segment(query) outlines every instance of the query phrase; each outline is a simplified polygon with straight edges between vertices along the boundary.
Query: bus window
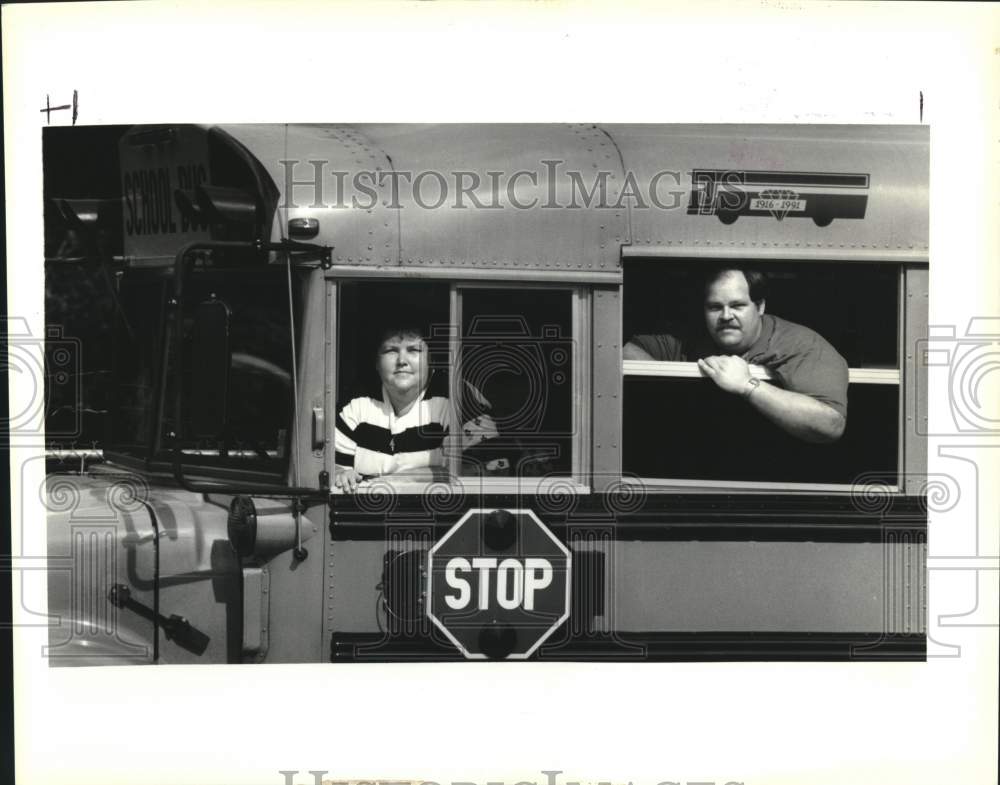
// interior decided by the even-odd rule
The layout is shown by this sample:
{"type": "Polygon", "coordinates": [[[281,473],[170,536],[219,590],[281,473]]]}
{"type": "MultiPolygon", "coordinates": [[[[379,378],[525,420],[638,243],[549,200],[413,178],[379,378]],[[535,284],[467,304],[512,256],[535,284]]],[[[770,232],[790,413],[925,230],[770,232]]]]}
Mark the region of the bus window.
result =
{"type": "Polygon", "coordinates": [[[754,289],[744,305],[709,270],[725,270],[728,264],[709,265],[704,262],[631,262],[625,268],[623,329],[625,340],[623,431],[623,471],[658,484],[803,483],[814,485],[849,485],[860,477],[894,486],[898,484],[900,429],[900,268],[894,265],[789,263],[769,266],[736,264],[746,272],[737,275],[745,294],[754,289]],[[788,410],[770,414],[746,399],[754,394],[753,381],[743,390],[727,390],[709,379],[697,359],[728,354],[747,357],[759,382],[799,391],[824,407],[806,410],[798,421],[788,410]]]}
{"type": "Polygon", "coordinates": [[[466,448],[462,456],[461,474],[470,476],[525,477],[565,476],[573,473],[573,398],[574,390],[573,291],[535,288],[503,289],[468,286],[460,289],[461,324],[458,385],[461,398],[462,420],[466,448]]]}

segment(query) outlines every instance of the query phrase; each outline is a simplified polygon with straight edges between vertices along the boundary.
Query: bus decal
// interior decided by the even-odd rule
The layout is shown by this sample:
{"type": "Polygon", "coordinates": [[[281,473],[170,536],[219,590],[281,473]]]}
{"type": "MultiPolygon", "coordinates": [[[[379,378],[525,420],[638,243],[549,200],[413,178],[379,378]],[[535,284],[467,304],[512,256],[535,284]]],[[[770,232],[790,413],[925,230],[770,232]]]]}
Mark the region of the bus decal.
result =
{"type": "Polygon", "coordinates": [[[771,216],[780,222],[787,217],[811,218],[818,226],[827,226],[835,219],[863,219],[866,213],[870,175],[863,173],[832,173],[697,169],[691,172],[692,185],[687,211],[688,215],[716,215],[724,224],[731,224],[741,216],[771,216]]]}

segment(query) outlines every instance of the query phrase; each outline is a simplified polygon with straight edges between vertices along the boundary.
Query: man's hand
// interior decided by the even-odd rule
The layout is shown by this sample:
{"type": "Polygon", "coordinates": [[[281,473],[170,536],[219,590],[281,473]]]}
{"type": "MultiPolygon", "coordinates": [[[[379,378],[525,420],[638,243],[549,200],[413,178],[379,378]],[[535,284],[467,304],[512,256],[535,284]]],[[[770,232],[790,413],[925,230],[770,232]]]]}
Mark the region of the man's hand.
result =
{"type": "Polygon", "coordinates": [[[749,366],[741,357],[733,355],[719,355],[697,360],[699,369],[720,388],[728,393],[741,394],[745,392],[747,383],[751,377],[749,366]]]}
{"type": "Polygon", "coordinates": [[[341,489],[345,493],[355,493],[359,483],[363,480],[363,476],[353,468],[348,467],[342,468],[338,466],[335,470],[335,478],[334,483],[336,487],[341,489]]]}

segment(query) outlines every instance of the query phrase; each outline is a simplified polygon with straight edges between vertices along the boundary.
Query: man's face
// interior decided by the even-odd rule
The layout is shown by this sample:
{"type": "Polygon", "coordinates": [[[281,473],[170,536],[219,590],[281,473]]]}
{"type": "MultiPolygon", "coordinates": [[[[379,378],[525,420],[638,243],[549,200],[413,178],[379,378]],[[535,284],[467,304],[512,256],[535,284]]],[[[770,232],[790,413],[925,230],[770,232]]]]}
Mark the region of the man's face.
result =
{"type": "Polygon", "coordinates": [[[707,330],[717,346],[726,354],[740,354],[747,350],[759,336],[761,329],[761,317],[764,312],[764,301],[759,306],[750,299],[749,286],[743,274],[738,271],[729,271],[720,276],[707,288],[704,309],[707,330]]]}
{"type": "Polygon", "coordinates": [[[384,386],[391,391],[402,393],[422,391],[426,384],[428,377],[427,347],[422,338],[414,334],[388,336],[380,345],[376,359],[376,368],[384,386]]]}

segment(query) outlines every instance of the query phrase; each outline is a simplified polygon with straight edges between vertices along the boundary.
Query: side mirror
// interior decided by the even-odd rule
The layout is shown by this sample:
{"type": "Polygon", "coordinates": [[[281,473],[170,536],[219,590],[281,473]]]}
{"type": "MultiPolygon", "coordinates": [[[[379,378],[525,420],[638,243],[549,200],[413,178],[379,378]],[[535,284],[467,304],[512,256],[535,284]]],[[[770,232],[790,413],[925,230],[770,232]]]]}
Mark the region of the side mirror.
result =
{"type": "Polygon", "coordinates": [[[257,203],[254,195],[241,189],[203,185],[198,185],[194,192],[196,202],[202,213],[214,223],[222,223],[228,225],[238,225],[253,226],[257,219],[257,203]]]}
{"type": "Polygon", "coordinates": [[[81,261],[95,257],[104,257],[106,261],[114,253],[120,251],[121,223],[121,200],[101,199],[66,199],[58,198],[51,201],[65,233],[52,261],[81,261]]]}
{"type": "Polygon", "coordinates": [[[214,298],[199,304],[196,310],[192,336],[191,415],[192,437],[201,440],[219,441],[224,433],[227,421],[227,405],[231,359],[229,343],[230,313],[228,305],[214,298]]]}

